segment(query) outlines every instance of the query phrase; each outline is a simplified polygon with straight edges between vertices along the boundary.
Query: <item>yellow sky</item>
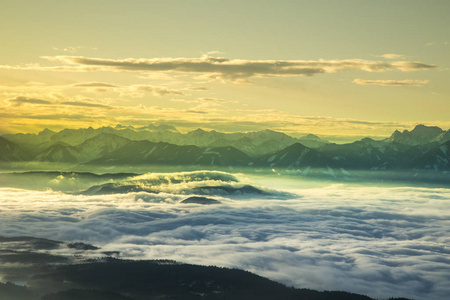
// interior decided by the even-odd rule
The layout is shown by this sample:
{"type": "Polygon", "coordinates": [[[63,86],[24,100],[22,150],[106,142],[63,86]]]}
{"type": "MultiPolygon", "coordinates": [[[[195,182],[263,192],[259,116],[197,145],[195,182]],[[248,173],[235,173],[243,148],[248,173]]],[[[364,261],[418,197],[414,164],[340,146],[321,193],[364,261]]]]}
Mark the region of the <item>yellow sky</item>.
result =
{"type": "Polygon", "coordinates": [[[0,50],[0,133],[21,132],[37,132],[45,128],[53,129],[108,126],[117,124],[138,126],[153,123],[171,124],[183,131],[201,128],[231,132],[260,130],[268,128],[296,135],[311,133],[322,135],[386,136],[396,129],[410,129],[419,123],[439,126],[445,129],[450,127],[450,110],[449,63],[450,53],[449,20],[446,14],[450,9],[450,1],[383,1],[324,1],[98,1],[11,1],[3,3],[0,18],[4,41],[0,50]]]}

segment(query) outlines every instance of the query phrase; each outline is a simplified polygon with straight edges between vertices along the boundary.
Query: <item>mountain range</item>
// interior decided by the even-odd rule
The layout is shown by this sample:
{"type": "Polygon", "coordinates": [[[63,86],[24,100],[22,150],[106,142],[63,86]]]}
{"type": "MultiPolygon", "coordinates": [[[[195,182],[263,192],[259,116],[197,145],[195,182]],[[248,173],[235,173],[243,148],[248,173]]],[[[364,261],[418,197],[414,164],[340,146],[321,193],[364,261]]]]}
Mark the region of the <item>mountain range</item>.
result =
{"type": "Polygon", "coordinates": [[[192,166],[242,167],[296,170],[301,169],[322,168],[344,172],[348,170],[413,170],[450,171],[450,130],[445,131],[438,127],[418,125],[411,131],[395,131],[390,137],[383,140],[375,140],[368,138],[346,144],[331,143],[311,134],[300,138],[295,138],[280,132],[270,130],[242,133],[225,133],[199,129],[183,134],[174,127],[165,125],[158,126],[152,125],[140,128],[119,125],[115,127],[68,129],[57,132],[46,129],[37,134],[8,134],[0,137],[0,161],[12,162],[23,161],[52,162],[63,162],[96,165],[125,165],[192,166]]]}

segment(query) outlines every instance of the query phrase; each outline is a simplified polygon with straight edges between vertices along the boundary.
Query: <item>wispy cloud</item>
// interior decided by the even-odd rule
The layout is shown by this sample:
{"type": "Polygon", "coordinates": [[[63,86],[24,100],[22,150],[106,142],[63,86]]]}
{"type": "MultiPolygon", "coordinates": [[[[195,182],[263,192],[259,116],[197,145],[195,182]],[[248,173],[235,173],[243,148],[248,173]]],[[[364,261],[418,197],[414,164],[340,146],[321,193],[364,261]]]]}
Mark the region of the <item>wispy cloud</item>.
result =
{"type": "Polygon", "coordinates": [[[82,49],[97,50],[99,49],[95,47],[91,47],[73,46],[69,46],[67,47],[60,48],[58,47],[53,47],[53,50],[58,51],[60,51],[68,53],[72,53],[72,54],[77,52],[82,49]]]}
{"type": "Polygon", "coordinates": [[[389,64],[390,68],[399,70],[405,72],[420,70],[424,70],[434,68],[438,66],[426,64],[419,62],[397,61],[399,62],[393,62],[389,64]]]}
{"type": "MultiPolygon", "coordinates": [[[[64,106],[74,106],[89,107],[106,108],[110,109],[112,106],[107,105],[93,101],[85,101],[87,100],[82,101],[78,100],[64,101],[52,101],[34,98],[21,97],[17,97],[12,99],[8,99],[7,101],[15,106],[20,106],[24,104],[41,105],[52,106],[53,111],[59,107],[64,106]]],[[[25,117],[25,114],[22,116],[25,117]]]]}
{"type": "MultiPolygon", "coordinates": [[[[17,120],[52,120],[56,121],[67,120],[78,120],[80,121],[93,120],[94,118],[90,116],[86,116],[85,114],[79,114],[57,113],[49,113],[47,114],[43,113],[39,113],[35,114],[29,113],[20,114],[16,113],[6,113],[0,112],[0,118],[5,118],[17,120]]],[[[50,124],[46,124],[46,127],[51,127],[50,124]]]]}
{"type": "Polygon", "coordinates": [[[358,79],[354,79],[353,82],[354,83],[361,85],[369,85],[388,86],[392,86],[396,87],[403,86],[421,86],[429,83],[429,80],[370,80],[358,79]]]}
{"type": "Polygon", "coordinates": [[[156,96],[175,95],[185,95],[182,91],[174,89],[170,89],[165,87],[148,85],[135,85],[130,87],[131,90],[134,91],[147,93],[151,93],[156,96]]]}
{"type": "Polygon", "coordinates": [[[72,85],[72,86],[77,87],[89,87],[98,88],[96,87],[105,88],[116,88],[119,86],[107,83],[99,82],[86,82],[84,83],[77,83],[72,85]]]}
{"type": "Polygon", "coordinates": [[[237,101],[228,100],[219,98],[207,97],[202,97],[198,99],[201,101],[206,102],[210,102],[227,103],[237,103],[237,101]]]}
{"type": "Polygon", "coordinates": [[[170,101],[175,102],[189,103],[192,104],[194,103],[199,104],[215,104],[234,103],[238,103],[238,101],[228,100],[219,98],[209,97],[199,97],[201,98],[193,99],[184,99],[176,98],[170,99],[170,101]]]}
{"type": "Polygon", "coordinates": [[[23,104],[52,104],[52,102],[46,100],[34,98],[21,97],[17,97],[9,100],[7,101],[16,106],[19,106],[23,104]]]}
{"type": "Polygon", "coordinates": [[[424,45],[424,46],[429,47],[436,47],[449,46],[450,44],[450,42],[446,41],[442,42],[429,42],[425,44],[424,45]]]}
{"type": "Polygon", "coordinates": [[[123,85],[121,86],[113,84],[101,82],[82,82],[80,83],[72,84],[71,87],[86,88],[91,91],[98,92],[117,92],[123,95],[144,96],[142,95],[146,93],[150,93],[156,96],[177,95],[185,95],[183,91],[175,89],[171,89],[164,86],[144,85],[128,85],[130,86],[123,85]]]}
{"type": "Polygon", "coordinates": [[[204,91],[209,89],[206,87],[190,87],[188,88],[187,89],[187,90],[196,91],[204,91]]]}

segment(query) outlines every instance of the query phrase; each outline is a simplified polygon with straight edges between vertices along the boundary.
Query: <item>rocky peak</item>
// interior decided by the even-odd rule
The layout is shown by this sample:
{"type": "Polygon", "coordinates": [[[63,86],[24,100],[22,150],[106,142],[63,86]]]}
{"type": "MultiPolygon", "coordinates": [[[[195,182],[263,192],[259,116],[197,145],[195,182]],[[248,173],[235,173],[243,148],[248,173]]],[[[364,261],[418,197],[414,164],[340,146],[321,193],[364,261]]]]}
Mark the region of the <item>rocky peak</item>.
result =
{"type": "Polygon", "coordinates": [[[438,135],[444,132],[442,129],[436,126],[428,126],[420,124],[419,124],[410,132],[413,134],[431,134],[438,135]]]}
{"type": "Polygon", "coordinates": [[[411,131],[405,130],[402,132],[396,130],[387,141],[396,142],[413,146],[416,145],[427,144],[437,140],[437,138],[445,132],[441,128],[434,126],[428,126],[419,124],[411,131]]]}

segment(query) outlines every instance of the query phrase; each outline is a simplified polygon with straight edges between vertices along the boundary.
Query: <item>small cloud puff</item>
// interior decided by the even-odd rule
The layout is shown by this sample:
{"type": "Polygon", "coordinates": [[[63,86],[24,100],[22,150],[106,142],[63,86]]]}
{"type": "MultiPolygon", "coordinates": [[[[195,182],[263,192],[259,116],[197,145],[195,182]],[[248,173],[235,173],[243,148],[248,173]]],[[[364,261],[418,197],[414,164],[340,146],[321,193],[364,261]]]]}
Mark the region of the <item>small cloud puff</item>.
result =
{"type": "Polygon", "coordinates": [[[380,57],[387,59],[404,59],[405,57],[405,55],[399,54],[384,54],[379,56],[380,57]]]}

